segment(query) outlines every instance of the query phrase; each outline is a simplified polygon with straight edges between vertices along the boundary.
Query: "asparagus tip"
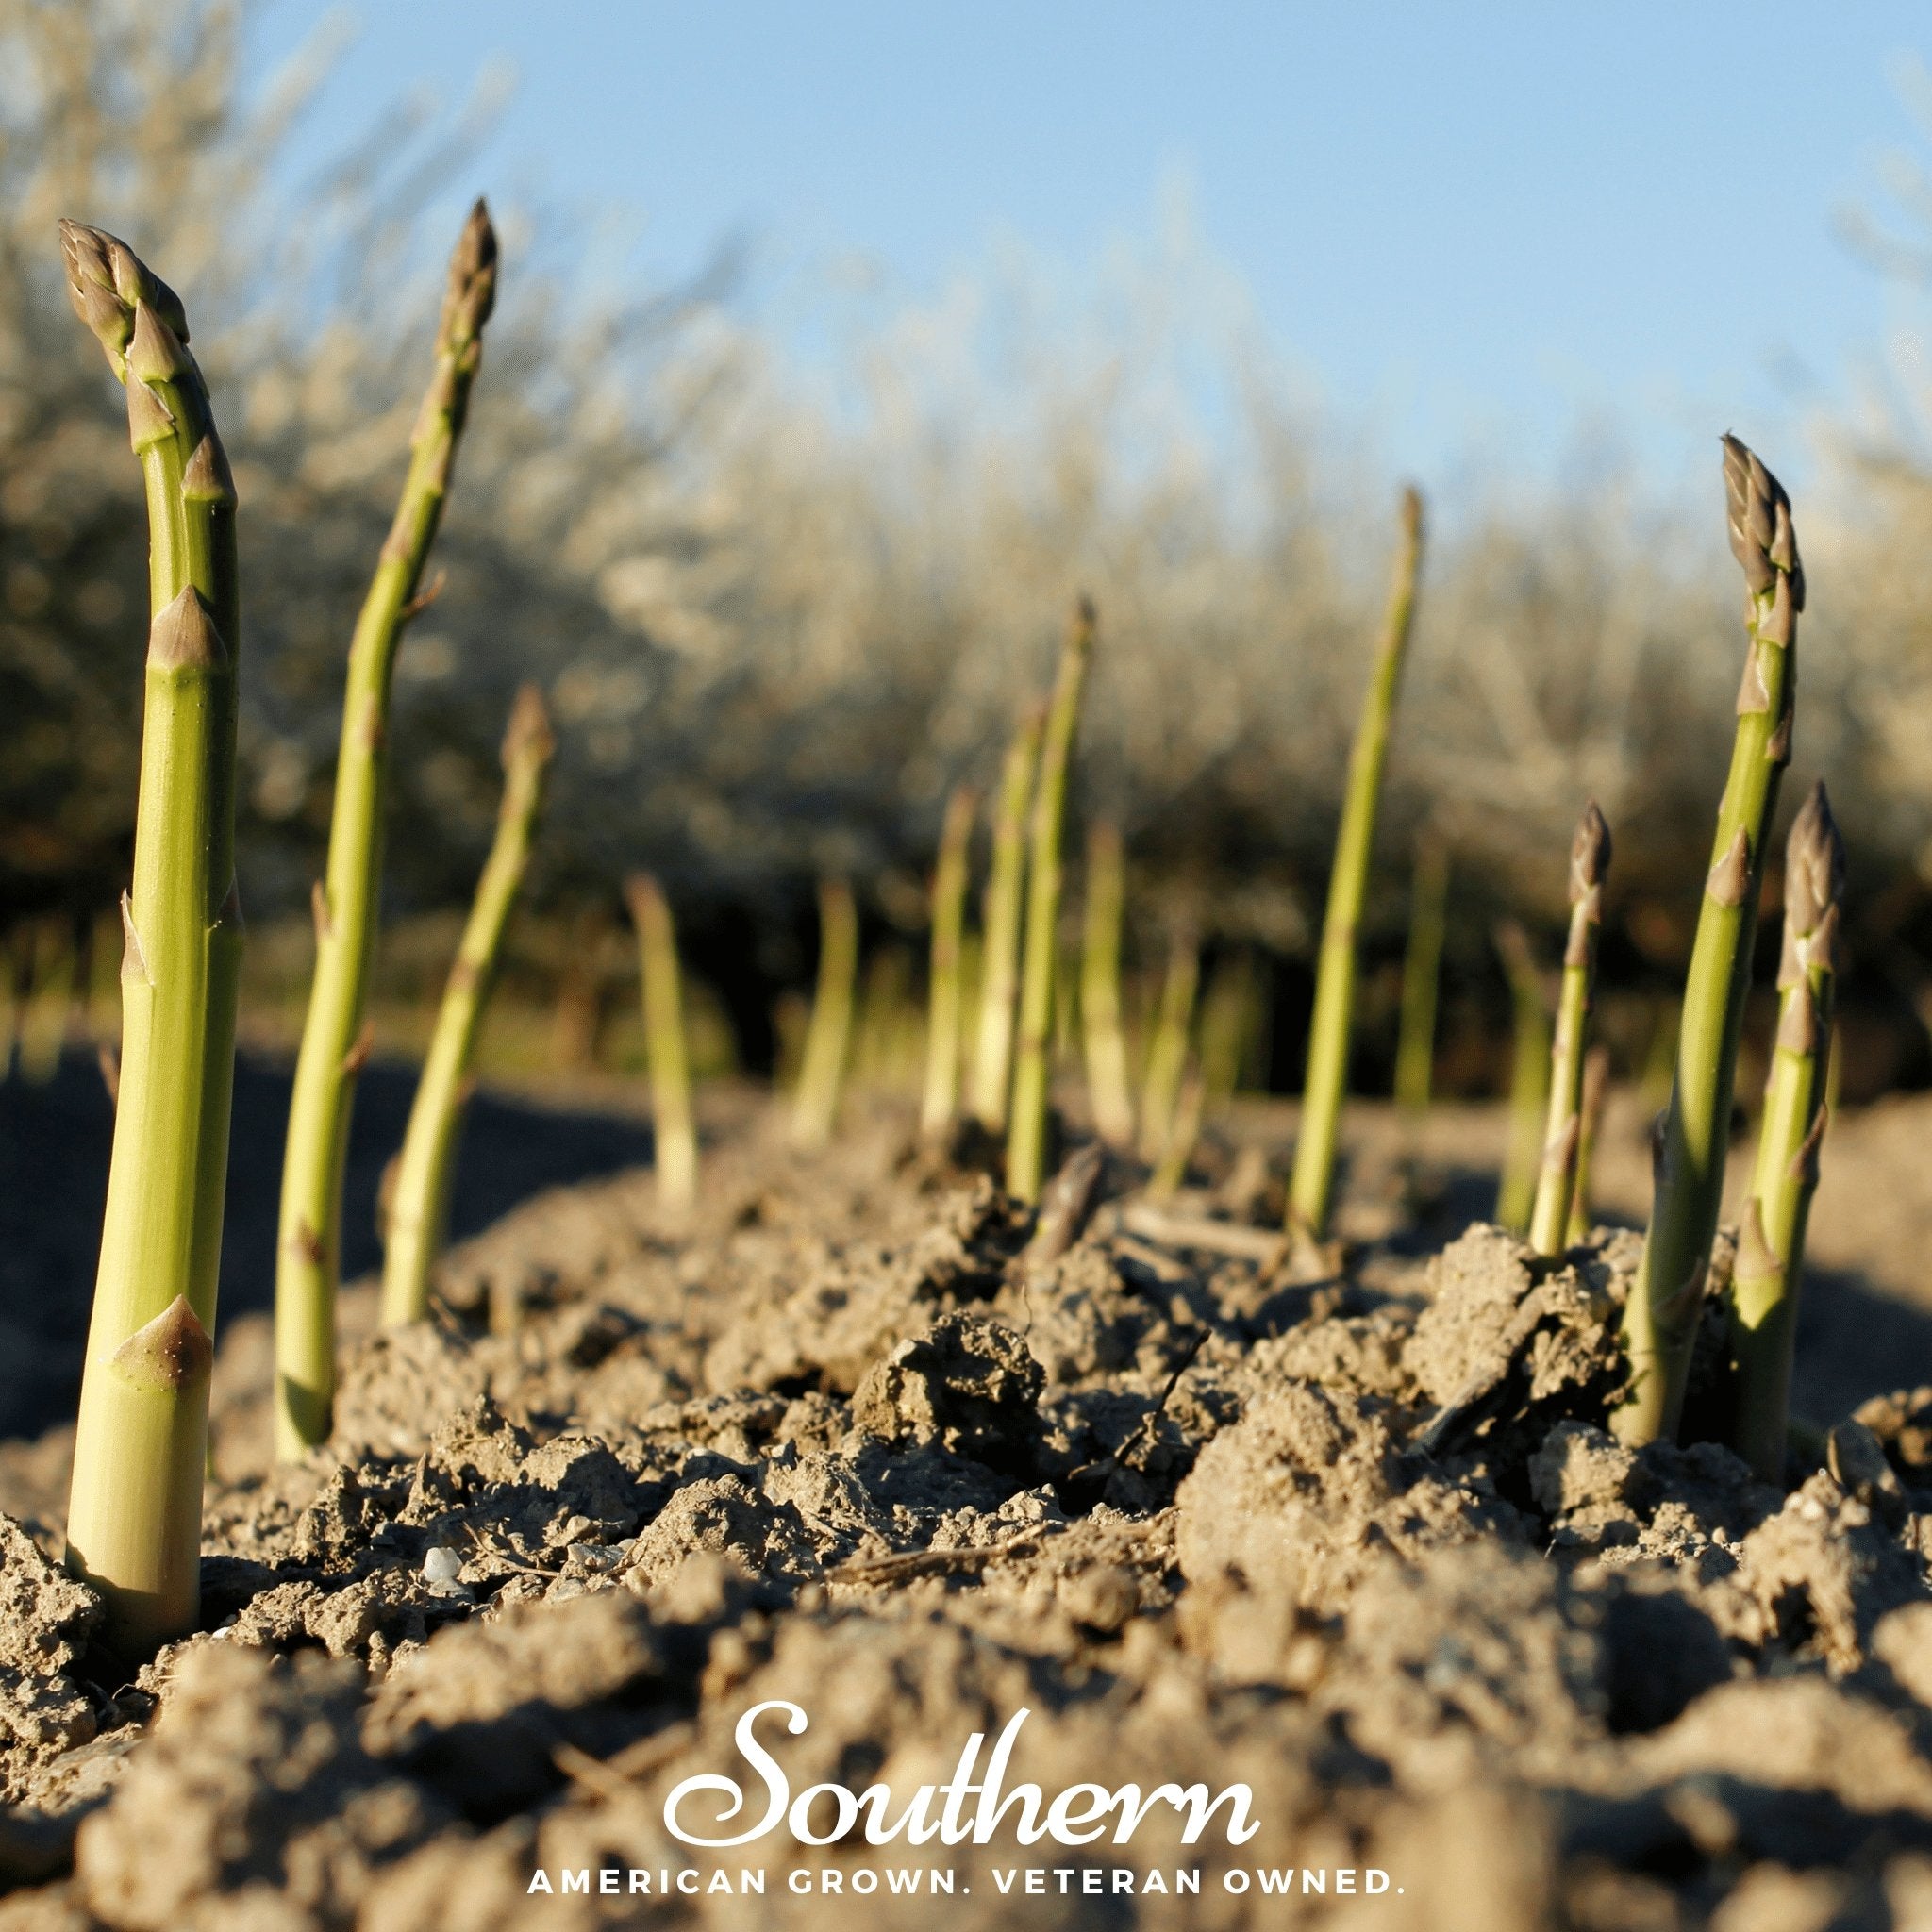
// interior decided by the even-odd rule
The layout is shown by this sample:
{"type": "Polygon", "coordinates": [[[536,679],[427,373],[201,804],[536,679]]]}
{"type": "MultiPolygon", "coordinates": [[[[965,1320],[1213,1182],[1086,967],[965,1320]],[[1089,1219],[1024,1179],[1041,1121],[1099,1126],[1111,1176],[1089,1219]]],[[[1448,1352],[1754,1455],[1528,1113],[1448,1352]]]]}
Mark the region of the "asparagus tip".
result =
{"type": "Polygon", "coordinates": [[[534,683],[525,683],[517,691],[500,755],[506,770],[525,758],[545,765],[555,751],[555,738],[540,688],[534,683]]]}
{"type": "Polygon", "coordinates": [[[1533,974],[1536,970],[1534,955],[1526,931],[1521,923],[1511,915],[1497,920],[1492,929],[1492,943],[1513,980],[1520,975],[1533,974]]]}
{"type": "Polygon", "coordinates": [[[58,227],[70,298],[76,313],[99,341],[118,377],[125,375],[125,353],[136,330],[139,311],[147,308],[178,343],[188,341],[189,331],[183,305],[173,290],[151,272],[127,244],[112,234],[63,217],[58,227]]]}
{"type": "Polygon", "coordinates": [[[1803,984],[1814,967],[1832,972],[1836,963],[1839,908],[1844,875],[1844,850],[1823,780],[1815,782],[1792,824],[1786,847],[1786,918],[1778,980],[1781,988],[1803,984]]]}
{"type": "Polygon", "coordinates": [[[1424,511],[1423,496],[1418,487],[1413,484],[1404,486],[1401,498],[1400,516],[1405,537],[1411,542],[1419,542],[1423,535],[1424,511]]]}
{"type": "Polygon", "coordinates": [[[664,901],[662,890],[655,874],[645,870],[637,870],[627,874],[624,889],[625,901],[632,912],[635,921],[641,923],[647,910],[654,908],[664,901]]]}
{"type": "Polygon", "coordinates": [[[1729,541],[1755,597],[1777,591],[1780,604],[1788,593],[1791,614],[1804,609],[1805,577],[1797,551],[1787,492],[1756,455],[1735,436],[1727,432],[1722,438],[1724,472],[1727,494],[1729,541]]]}
{"type": "Polygon", "coordinates": [[[1843,885],[1844,851],[1823,779],[1814,783],[1792,824],[1786,847],[1786,916],[1790,926],[1799,933],[1812,933],[1838,903],[1843,885]]]}
{"type": "Polygon", "coordinates": [[[458,351],[479,336],[493,308],[498,258],[497,237],[485,202],[480,196],[473,206],[451,258],[439,331],[439,341],[447,351],[458,351]]]}
{"type": "Polygon", "coordinates": [[[1570,900],[1573,905],[1579,903],[1602,886],[1611,859],[1612,842],[1607,824],[1593,798],[1587,803],[1573,841],[1570,873],[1570,900]]]}

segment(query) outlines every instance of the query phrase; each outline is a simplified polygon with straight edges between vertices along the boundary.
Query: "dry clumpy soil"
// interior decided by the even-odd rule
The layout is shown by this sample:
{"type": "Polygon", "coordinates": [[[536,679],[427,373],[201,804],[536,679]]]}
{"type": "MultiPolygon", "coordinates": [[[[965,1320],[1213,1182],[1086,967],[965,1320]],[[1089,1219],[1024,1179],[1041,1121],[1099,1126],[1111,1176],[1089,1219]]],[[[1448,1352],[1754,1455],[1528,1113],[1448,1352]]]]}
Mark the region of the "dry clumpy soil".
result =
{"type": "Polygon", "coordinates": [[[94,1599],[56,1563],[63,1439],[0,1457],[0,1931],[290,1932],[691,1924],[1671,1928],[1781,1932],[1932,1924],[1932,1388],[1867,1402],[1770,1489],[1715,1445],[1628,1453],[1603,1431],[1636,1238],[1607,1231],[1554,1263],[1479,1225],[1430,1257],[1391,1247],[1270,1264],[1251,1162],[1236,1172],[1253,1224],[1199,1191],[1153,1214],[1111,1166],[1059,1224],[1060,1254],[1025,1253],[1032,1226],[982,1174],[908,1157],[882,1126],[808,1166],[754,1128],[713,1154],[698,1224],[674,1232],[640,1174],[540,1198],[452,1257],[441,1319],[401,1337],[372,1337],[357,1292],[336,1438],[307,1467],[266,1469],[266,1328],[247,1316],[223,1337],[202,1632],[134,1672],[99,1649],[94,1599]],[[1218,1817],[1188,1846],[1175,1806],[1155,1805],[1129,1843],[796,1844],[785,1829],[735,1850],[687,1847],[665,1827],[666,1794],[692,1775],[728,1774],[747,1788],[735,1826],[701,1792],[680,1815],[723,1837],[761,1811],[765,1788],[733,1743],[741,1714],[774,1699],[808,1713],[797,1736],[769,1713],[758,1732],[791,1784],[889,1785],[893,1811],[1025,1709],[1005,1786],[1248,1785],[1258,1833],[1231,1846],[1218,1817]],[[950,1872],[951,1898],[861,1890],[866,1873],[950,1872]],[[597,1893],[604,1869],[647,1874],[652,1895],[597,1893]],[[1390,1890],[1341,1894],[1341,1874],[1374,1870],[1390,1890]],[[708,1890],[657,1897],[688,1866],[708,1890]]]}

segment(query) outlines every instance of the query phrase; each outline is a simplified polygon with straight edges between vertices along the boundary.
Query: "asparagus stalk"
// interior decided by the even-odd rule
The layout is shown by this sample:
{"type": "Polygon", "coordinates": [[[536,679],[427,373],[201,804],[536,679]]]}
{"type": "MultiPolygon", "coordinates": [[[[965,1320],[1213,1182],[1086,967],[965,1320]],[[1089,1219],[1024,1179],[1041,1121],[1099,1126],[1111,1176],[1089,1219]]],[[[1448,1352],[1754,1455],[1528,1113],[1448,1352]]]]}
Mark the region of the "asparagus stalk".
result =
{"type": "Polygon", "coordinates": [[[1669,995],[1655,1001],[1649,1038],[1638,1084],[1639,1100],[1643,1113],[1653,1116],[1659,1114],[1669,1102],[1674,1069],[1682,1004],[1680,996],[1669,995]]]}
{"type": "Polygon", "coordinates": [[[828,1144],[835,1125],[852,1032],[858,955],[858,930],[856,905],[848,880],[832,875],[821,880],[818,892],[821,938],[816,988],[808,1026],[791,1122],[791,1140],[800,1148],[817,1150],[828,1144]]]}
{"type": "Polygon", "coordinates": [[[1586,1038],[1592,1001],[1602,914],[1603,881],[1610,859],[1611,841],[1606,822],[1593,800],[1588,803],[1572,844],[1569,891],[1571,914],[1552,1054],[1548,1108],[1541,1168],[1530,1222],[1529,1243],[1539,1255],[1559,1254],[1567,1238],[1579,1162],[1586,1038]]]}
{"type": "Polygon", "coordinates": [[[875,947],[866,962],[858,998],[849,1075],[855,1086],[864,1085],[888,1091],[907,1086],[908,1040],[917,1047],[920,1025],[917,1008],[911,994],[912,968],[908,951],[894,942],[875,947]]]}
{"type": "Polygon", "coordinates": [[[1610,1060],[1609,1050],[1601,1043],[1591,1048],[1585,1058],[1579,1110],[1579,1134],[1574,1175],[1564,1238],[1566,1246],[1574,1246],[1587,1240],[1593,1224],[1591,1202],[1591,1178],[1594,1153],[1607,1093],[1610,1060]]]}
{"type": "Polygon", "coordinates": [[[695,1201],[698,1172],[698,1144],[692,1111],[690,1068],[675,929],[671,908],[656,877],[640,872],[627,880],[626,896],[640,943],[642,1013],[650,1083],[657,1184],[659,1200],[673,1214],[686,1214],[695,1201]]]}
{"type": "Polygon", "coordinates": [[[1441,957],[1445,939],[1450,866],[1447,844],[1438,837],[1426,836],[1417,842],[1412,878],[1410,921],[1404,962],[1394,1079],[1395,1098],[1401,1112],[1413,1118],[1427,1110],[1431,1096],[1441,957]]]}
{"type": "Polygon", "coordinates": [[[1013,1030],[1018,991],[1025,856],[1025,830],[1045,718],[1044,708],[1033,706],[1024,715],[1005,760],[993,827],[991,867],[985,893],[978,1037],[972,1081],[972,1108],[974,1118],[991,1134],[1005,1133],[1010,1096],[1013,1030]]]}
{"type": "Polygon", "coordinates": [[[71,298],[125,387],[131,445],[142,465],[150,530],[150,621],[132,886],[123,899],[122,1050],[108,1187],[78,1418],[68,1534],[70,1563],[103,1594],[109,1645],[129,1658],[192,1629],[198,1613],[201,1499],[225,1194],[242,922],[233,861],[237,658],[241,639],[233,486],[178,298],[115,237],[66,221],[59,227],[71,298]]]}
{"type": "Polygon", "coordinates": [[[19,1030],[24,991],[19,953],[19,934],[14,932],[0,942],[0,1082],[10,1076],[19,1030]]]}
{"type": "Polygon", "coordinates": [[[1252,952],[1244,948],[1223,958],[1217,966],[1202,1002],[1200,1027],[1200,1065],[1205,1110],[1212,1112],[1226,1105],[1237,1092],[1257,1035],[1261,993],[1259,976],[1252,952]]]}
{"type": "Polygon", "coordinates": [[[343,1174],[356,1081],[370,1049],[364,1016],[378,908],[392,669],[402,631],[425,600],[418,585],[441,516],[495,289],[498,246],[484,205],[473,208],[452,258],[435,347],[434,372],[411,434],[409,464],[402,494],[351,640],[325,880],[314,889],[316,964],[294,1075],[279,1209],[275,1311],[275,1440],[279,1457],[297,1457],[329,1432],[335,1381],[335,1297],[338,1285],[343,1174]]]}
{"type": "Polygon", "coordinates": [[[1685,990],[1673,1089],[1657,1142],[1652,1216],[1638,1276],[1624,1307],[1623,1331],[1629,1370],[1628,1392],[1612,1421],[1619,1436],[1634,1445],[1676,1434],[1699,1310],[1720,1207],[1740,1030],[1748,991],[1767,833],[1791,739],[1795,620],[1804,604],[1804,582],[1786,493],[1751,452],[1728,435],[1723,443],[1731,545],[1746,575],[1749,640],[1730,772],[1722,800],[1685,990]]]}
{"type": "Polygon", "coordinates": [[[1495,1213],[1496,1224],[1520,1233],[1528,1229],[1541,1168],[1551,1056],[1550,1027],[1542,980],[1523,928],[1514,920],[1500,923],[1495,937],[1510,985],[1513,1020],[1512,1074],[1509,1106],[1509,1134],[1495,1213]]]}
{"type": "Polygon", "coordinates": [[[1140,1152],[1143,1160],[1158,1162],[1172,1137],[1176,1105],[1188,1059],[1199,976],[1199,944],[1191,923],[1178,923],[1172,935],[1142,1087],[1140,1152]]]}
{"type": "Polygon", "coordinates": [[[1087,842],[1086,885],[1082,938],[1081,1001],[1084,1058],[1095,1127],[1102,1140],[1119,1147],[1132,1143],[1135,1121],[1121,1007],[1121,943],[1124,893],[1124,850],[1119,827],[1108,821],[1097,820],[1090,826],[1087,842]]]}
{"type": "Polygon", "coordinates": [[[606,972],[605,946],[609,934],[608,909],[599,902],[583,907],[568,928],[551,1014],[546,1049],[551,1064],[571,1071],[583,1071],[595,1065],[604,1015],[606,972]]]}
{"type": "Polygon", "coordinates": [[[1399,678],[1411,628],[1423,536],[1421,495],[1410,488],[1402,496],[1400,541],[1385,621],[1351,753],[1346,796],[1338,836],[1322,935],[1302,1109],[1290,1194],[1289,1222],[1318,1241],[1325,1236],[1330,1209],[1341,1108],[1346,1083],[1357,967],[1357,928],[1365,893],[1380,787],[1399,678]]]}
{"type": "Polygon", "coordinates": [[[1181,1079],[1165,1142],[1145,1188],[1148,1198],[1157,1202],[1171,1199],[1185,1180],[1189,1161],[1199,1138],[1208,1089],[1199,1060],[1190,1060],[1181,1079]]]}
{"type": "Polygon", "coordinates": [[[1081,935],[1071,928],[1071,923],[1063,920],[1055,969],[1051,1051],[1051,1065],[1072,1069],[1082,1062],[1083,1024],[1080,996],[1083,965],[1081,935]]]}
{"type": "Polygon", "coordinates": [[[1049,1049],[1054,1008],[1067,780],[1086,672],[1094,640],[1096,618],[1091,600],[1078,599],[1065,635],[1040,758],[1040,773],[1033,802],[1025,931],[1025,952],[1007,1162],[1007,1191],[1028,1205],[1038,1200],[1043,1178],[1050,1071],[1049,1049]]]}
{"type": "Polygon", "coordinates": [[[19,1058],[22,1075],[29,1084],[45,1085],[58,1074],[74,1001],[75,957],[74,936],[66,922],[57,917],[42,921],[35,932],[32,949],[32,979],[20,1022],[19,1058]]]}
{"type": "MultiPolygon", "coordinates": [[[[111,1042],[117,1031],[119,1002],[119,969],[122,947],[121,925],[118,911],[97,914],[89,938],[85,997],[85,1023],[88,1036],[97,1043],[111,1042]]],[[[0,1021],[0,1038],[4,1038],[5,1023],[0,1021]]],[[[4,1064],[0,1064],[0,1077],[4,1077],[4,1064]]],[[[0,989],[0,1000],[5,1000],[4,989],[0,989]]]]}
{"type": "Polygon", "coordinates": [[[1844,858],[1823,782],[1813,786],[1789,834],[1786,861],[1786,917],[1779,976],[1779,1017],[1761,1124],[1752,1195],[1745,1208],[1730,1297],[1728,1340],[1737,1378],[1736,1449],[1763,1481],[1783,1481],[1788,1405],[1806,1225],[1829,1110],[1824,1095],[1825,1067],[1832,1035],[1837,939],[1844,858]]]}
{"type": "Polygon", "coordinates": [[[430,1273],[445,1241],[456,1149],[474,1051],[500,958],[503,937],[525,876],[555,740],[537,687],[527,684],[518,692],[501,751],[506,781],[495,833],[447,981],[397,1160],[386,1220],[381,1316],[384,1326],[405,1326],[425,1315],[430,1273]]]}
{"type": "Polygon", "coordinates": [[[939,1139],[950,1129],[958,1113],[963,1006],[961,979],[966,895],[969,884],[971,837],[977,808],[976,793],[963,784],[955,788],[947,803],[931,891],[932,916],[925,1078],[922,1108],[922,1133],[928,1139],[939,1139]]]}

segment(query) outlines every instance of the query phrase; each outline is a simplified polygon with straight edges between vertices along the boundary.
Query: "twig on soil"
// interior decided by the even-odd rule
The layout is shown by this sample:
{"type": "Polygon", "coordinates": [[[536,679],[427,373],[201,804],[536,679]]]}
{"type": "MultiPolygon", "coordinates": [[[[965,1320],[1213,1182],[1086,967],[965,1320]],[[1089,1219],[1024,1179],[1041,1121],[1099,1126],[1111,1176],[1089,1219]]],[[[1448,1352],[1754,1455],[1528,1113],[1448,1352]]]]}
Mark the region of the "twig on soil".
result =
{"type": "Polygon", "coordinates": [[[874,1558],[851,1560],[826,1574],[828,1583],[887,1583],[908,1578],[976,1570],[1008,1557],[1033,1553],[1046,1532],[1028,1532],[1000,1544],[899,1553],[874,1558]]]}
{"type": "Polygon", "coordinates": [[[1114,1246],[1117,1258],[1134,1261],[1145,1269],[1164,1285],[1194,1279],[1194,1271],[1164,1248],[1123,1231],[1115,1237],[1114,1246]]]}
{"type": "Polygon", "coordinates": [[[1070,1158],[1050,1184],[1038,1214],[1035,1232],[1020,1258],[1024,1270],[1029,1274],[1057,1261],[1072,1246],[1090,1216],[1106,1166],[1105,1143],[1093,1141],[1070,1158]]]}
{"type": "Polygon", "coordinates": [[[608,1799],[625,1799],[637,1796],[638,1785],[689,1744],[694,1727],[681,1721],[634,1741],[605,1760],[597,1758],[568,1743],[558,1743],[552,1752],[552,1761],[568,1778],[608,1799]]]}
{"type": "Polygon", "coordinates": [[[1277,1265],[1290,1242],[1283,1232],[1199,1217],[1176,1214],[1147,1204],[1132,1202],[1118,1209],[1119,1225],[1130,1232],[1171,1248],[1193,1248],[1249,1260],[1265,1269],[1277,1265]]]}
{"type": "Polygon", "coordinates": [[[1159,1422],[1183,1374],[1192,1364],[1212,1331],[1206,1324],[1197,1326],[1179,1362],[1174,1368],[1153,1407],[1144,1413],[1134,1428],[1118,1445],[1099,1458],[1074,1471],[1070,1481],[1097,1481],[1105,1472],[1135,1466],[1124,1461],[1128,1452],[1143,1440],[1151,1449],[1156,1440],[1159,1422]]]}
{"type": "Polygon", "coordinates": [[[463,1524],[463,1531],[480,1556],[518,1573],[543,1577],[553,1581],[558,1573],[526,1562],[512,1555],[507,1555],[495,1541],[486,1541],[482,1534],[472,1524],[463,1524]]]}

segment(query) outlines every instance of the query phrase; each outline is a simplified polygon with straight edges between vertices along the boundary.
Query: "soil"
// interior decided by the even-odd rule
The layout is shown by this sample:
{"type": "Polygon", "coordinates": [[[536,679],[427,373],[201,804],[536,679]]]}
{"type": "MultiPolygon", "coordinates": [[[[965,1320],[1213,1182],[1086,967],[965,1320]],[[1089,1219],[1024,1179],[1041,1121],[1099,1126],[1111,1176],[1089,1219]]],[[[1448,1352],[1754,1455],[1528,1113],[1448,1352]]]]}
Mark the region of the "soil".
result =
{"type": "MultiPolygon", "coordinates": [[[[303,1466],[267,1459],[268,1325],[258,1311],[227,1320],[221,1337],[201,1632],[139,1667],[100,1648],[94,1598],[58,1567],[66,1432],[0,1447],[1,1932],[103,1927],[228,1932],[611,1925],[1548,1927],[1790,1932],[1932,1926],[1932,1322],[1910,1276],[1932,1223],[1932,1190],[1909,1156],[1932,1122],[1922,1101],[1846,1123],[1826,1173],[1860,1150],[1893,1182],[1881,1204],[1829,1179],[1819,1206],[1798,1405],[1817,1426],[1774,1488],[1713,1443],[1627,1452],[1604,1431],[1637,1238],[1611,1226],[1556,1261],[1472,1219],[1496,1124],[1444,1117],[1419,1146],[1364,1112],[1336,1250],[1271,1253],[1280,1182],[1231,1143],[1280,1151],[1287,1115],[1248,1113],[1175,1200],[1153,1208],[1125,1162],[1091,1163],[1046,1238],[971,1164],[918,1154],[888,1108],[811,1161],[791,1155],[772,1116],[738,1108],[708,1149],[704,1207],[688,1228],[665,1219],[644,1169],[537,1194],[449,1257],[437,1320],[400,1336],[373,1333],[368,1287],[345,1294],[346,1359],[335,1438],[303,1466]],[[670,1816],[713,1840],[754,1830],[766,1787],[738,1744],[740,1718],[776,1700],[754,1735],[789,1785],[887,1786],[886,1823],[1024,1712],[1001,1790],[1021,1794],[990,1841],[872,1844],[833,1792],[747,1844],[695,1847],[671,1835],[670,1816]],[[1029,1782],[1074,1824],[1128,1784],[1152,1796],[1129,1841],[1020,1841],[1029,1782]],[[1187,1807],[1158,1787],[1249,1788],[1253,1836],[1230,1842],[1231,1800],[1186,1842],[1187,1807]]],[[[1638,1154],[1625,1122],[1603,1169],[1613,1206],[1638,1154]]]]}

